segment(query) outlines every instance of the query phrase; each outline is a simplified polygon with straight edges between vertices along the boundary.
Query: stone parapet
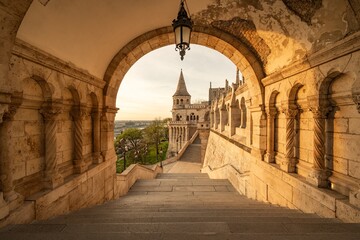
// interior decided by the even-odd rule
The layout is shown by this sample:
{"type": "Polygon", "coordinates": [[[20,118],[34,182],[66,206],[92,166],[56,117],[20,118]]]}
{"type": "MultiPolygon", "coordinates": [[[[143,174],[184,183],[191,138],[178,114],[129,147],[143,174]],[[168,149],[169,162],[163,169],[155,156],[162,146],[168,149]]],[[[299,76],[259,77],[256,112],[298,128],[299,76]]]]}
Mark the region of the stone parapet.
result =
{"type": "Polygon", "coordinates": [[[294,209],[298,209],[307,213],[315,213],[322,217],[333,218],[337,217],[347,222],[360,222],[358,204],[358,191],[350,192],[350,198],[342,194],[329,190],[320,188],[308,182],[306,178],[294,173],[287,173],[283,171],[275,164],[269,164],[261,160],[261,157],[254,158],[250,161],[248,171],[241,171],[230,161],[219,161],[219,159],[229,159],[235,149],[230,151],[230,149],[238,147],[235,145],[225,144],[221,137],[213,132],[210,132],[208,151],[216,151],[212,143],[215,141],[220,148],[224,147],[228,149],[229,154],[221,153],[225,155],[220,158],[216,155],[207,154],[205,160],[205,164],[202,172],[208,173],[211,178],[222,179],[228,179],[239,192],[251,198],[294,209]]]}
{"type": "Polygon", "coordinates": [[[146,167],[138,164],[131,164],[125,171],[120,174],[117,174],[115,182],[115,198],[118,198],[127,194],[127,193],[134,183],[139,179],[153,179],[158,175],[156,174],[162,173],[163,169],[157,165],[156,165],[151,168],[146,167]]]}

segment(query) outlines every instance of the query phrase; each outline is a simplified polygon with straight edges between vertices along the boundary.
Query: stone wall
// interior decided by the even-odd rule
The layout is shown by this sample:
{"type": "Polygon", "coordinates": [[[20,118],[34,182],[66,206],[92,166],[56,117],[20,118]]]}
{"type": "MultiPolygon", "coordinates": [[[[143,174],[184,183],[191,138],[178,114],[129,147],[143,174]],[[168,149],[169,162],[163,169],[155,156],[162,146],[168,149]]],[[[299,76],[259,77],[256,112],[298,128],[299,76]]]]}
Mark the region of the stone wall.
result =
{"type": "Polygon", "coordinates": [[[1,179],[0,190],[1,194],[0,211],[0,225],[5,225],[11,223],[29,222],[35,219],[44,219],[92,205],[99,204],[114,197],[114,183],[116,172],[115,162],[116,158],[113,147],[113,125],[116,109],[103,108],[103,88],[105,83],[84,71],[39,50],[24,42],[17,40],[12,51],[9,67],[8,80],[5,85],[10,93],[6,95],[8,103],[1,102],[1,106],[6,106],[1,115],[0,128],[0,148],[1,164],[0,171],[1,179]]]}
{"type": "Polygon", "coordinates": [[[301,61],[263,79],[265,90],[264,105],[259,107],[252,104],[251,95],[247,90],[239,91],[243,86],[233,86],[233,90],[212,102],[212,127],[205,156],[204,171],[209,172],[212,177],[230,179],[240,192],[252,198],[308,212],[316,213],[325,217],[338,217],[346,221],[359,221],[359,194],[360,187],[359,158],[360,154],[358,146],[360,139],[358,128],[360,120],[359,99],[360,72],[359,68],[360,50],[360,35],[357,33],[310,56],[306,60],[301,61]],[[238,108],[237,101],[244,97],[247,117],[246,126],[239,131],[235,126],[235,132],[227,130],[234,128],[235,121],[230,121],[226,119],[234,119],[232,107],[238,108]]]}

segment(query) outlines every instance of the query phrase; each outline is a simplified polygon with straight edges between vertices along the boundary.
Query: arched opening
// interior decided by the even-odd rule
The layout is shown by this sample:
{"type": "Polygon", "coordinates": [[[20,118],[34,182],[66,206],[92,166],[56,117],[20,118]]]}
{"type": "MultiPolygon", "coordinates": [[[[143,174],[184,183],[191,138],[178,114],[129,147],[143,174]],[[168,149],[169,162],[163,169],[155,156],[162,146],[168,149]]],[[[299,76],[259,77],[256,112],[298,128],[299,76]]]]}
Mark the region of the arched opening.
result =
{"type": "MultiPolygon", "coordinates": [[[[231,44],[226,42],[233,38],[220,30],[216,30],[203,27],[199,28],[195,27],[193,32],[192,43],[203,45],[218,51],[228,57],[240,70],[247,81],[249,88],[253,95],[254,102],[261,104],[263,101],[263,87],[260,81],[264,75],[262,66],[251,53],[240,41],[231,41],[231,44]],[[251,58],[252,60],[248,62],[247,58],[251,58]],[[242,52],[247,52],[244,56],[242,52]],[[209,41],[204,41],[205,38],[209,41]]],[[[116,94],[121,82],[129,68],[140,58],[149,52],[160,47],[172,44],[173,32],[170,27],[165,27],[160,29],[154,30],[140,36],[129,43],[128,45],[121,49],[111,62],[104,76],[104,79],[107,83],[104,91],[105,95],[105,105],[115,107],[116,94]],[[144,48],[143,45],[150,46],[150,48],[144,48]]]]}

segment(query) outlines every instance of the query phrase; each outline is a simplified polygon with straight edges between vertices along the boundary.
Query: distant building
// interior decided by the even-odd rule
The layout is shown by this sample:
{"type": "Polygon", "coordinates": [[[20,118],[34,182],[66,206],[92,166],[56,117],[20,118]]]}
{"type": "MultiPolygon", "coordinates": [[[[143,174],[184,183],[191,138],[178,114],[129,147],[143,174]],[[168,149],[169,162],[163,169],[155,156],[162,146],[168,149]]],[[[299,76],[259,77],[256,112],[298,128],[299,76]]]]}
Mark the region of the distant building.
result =
{"type": "Polygon", "coordinates": [[[168,155],[172,156],[176,155],[185,144],[185,143],[191,139],[198,129],[209,129],[210,119],[209,117],[210,107],[209,101],[205,101],[200,103],[194,104],[191,103],[191,95],[188,93],[182,70],[181,71],[176,91],[173,96],[172,119],[169,123],[169,142],[168,155]]]}

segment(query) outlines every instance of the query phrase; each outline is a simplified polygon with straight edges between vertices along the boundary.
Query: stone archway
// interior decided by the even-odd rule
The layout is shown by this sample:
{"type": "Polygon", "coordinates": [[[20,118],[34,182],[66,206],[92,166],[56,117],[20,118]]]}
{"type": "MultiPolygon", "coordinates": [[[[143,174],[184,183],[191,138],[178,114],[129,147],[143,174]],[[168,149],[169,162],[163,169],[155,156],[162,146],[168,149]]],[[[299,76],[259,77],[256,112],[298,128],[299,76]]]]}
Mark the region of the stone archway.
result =
{"type": "MultiPolygon", "coordinates": [[[[257,106],[263,104],[263,86],[260,80],[265,76],[261,62],[242,42],[229,34],[216,29],[202,26],[195,26],[192,35],[191,42],[211,48],[221,53],[230,59],[238,68],[248,82],[249,88],[253,95],[253,101],[257,106]]],[[[174,44],[174,35],[171,27],[164,27],[146,33],[134,39],[119,51],[115,56],[109,65],[105,73],[104,78],[106,85],[104,89],[104,97],[105,105],[111,107],[115,108],[116,96],[120,85],[126,73],[136,61],[146,54],[158,48],[169,45],[174,44]]]]}

